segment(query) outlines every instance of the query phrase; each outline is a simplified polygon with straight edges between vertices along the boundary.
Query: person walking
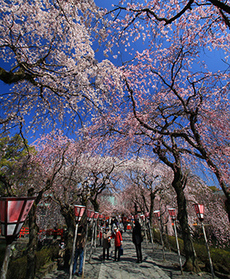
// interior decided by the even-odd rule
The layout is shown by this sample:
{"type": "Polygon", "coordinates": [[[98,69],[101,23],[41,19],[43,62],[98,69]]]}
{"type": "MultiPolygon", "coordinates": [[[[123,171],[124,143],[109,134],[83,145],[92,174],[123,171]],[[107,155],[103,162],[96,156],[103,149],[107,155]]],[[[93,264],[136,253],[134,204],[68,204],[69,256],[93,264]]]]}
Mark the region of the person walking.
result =
{"type": "Polygon", "coordinates": [[[82,271],[84,255],[84,250],[86,239],[85,240],[86,232],[85,228],[81,225],[80,225],[78,229],[77,238],[76,242],[75,255],[73,269],[73,275],[77,274],[75,275],[79,276],[82,275],[82,271]],[[77,262],[79,256],[79,268],[77,273],[76,274],[77,262]]]}
{"type": "Polygon", "coordinates": [[[137,257],[137,261],[135,262],[140,263],[142,262],[142,257],[141,244],[142,240],[141,231],[141,226],[138,220],[135,220],[134,223],[135,225],[133,229],[132,238],[133,243],[135,244],[137,257]]]}
{"type": "Polygon", "coordinates": [[[103,234],[103,261],[105,261],[105,252],[107,249],[107,260],[109,260],[109,249],[111,246],[110,239],[111,241],[111,231],[110,231],[108,226],[107,228],[106,226],[105,231],[103,234]]]}
{"type": "Polygon", "coordinates": [[[120,260],[120,249],[123,242],[121,233],[116,226],[115,228],[114,226],[114,232],[112,236],[113,237],[115,238],[115,256],[114,261],[118,260],[119,262],[120,260]],[[118,258],[117,256],[118,253],[118,258]]]}
{"type": "Polygon", "coordinates": [[[101,225],[99,233],[99,245],[102,246],[102,242],[103,232],[103,228],[101,225]]]}

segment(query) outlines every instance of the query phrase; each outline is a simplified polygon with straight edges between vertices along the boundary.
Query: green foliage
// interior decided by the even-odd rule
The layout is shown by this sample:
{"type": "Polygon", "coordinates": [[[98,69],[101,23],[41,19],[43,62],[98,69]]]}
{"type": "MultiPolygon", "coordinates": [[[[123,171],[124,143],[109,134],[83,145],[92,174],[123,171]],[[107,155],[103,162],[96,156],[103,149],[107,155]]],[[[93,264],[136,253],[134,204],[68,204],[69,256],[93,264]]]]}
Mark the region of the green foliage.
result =
{"type": "MultiPolygon", "coordinates": [[[[36,252],[37,263],[36,264],[36,272],[40,269],[45,265],[50,262],[53,261],[58,258],[59,247],[57,242],[48,246],[44,246],[41,250],[36,252]]],[[[10,259],[10,260],[7,273],[7,279],[22,279],[26,278],[27,257],[28,256],[24,255],[20,257],[15,259],[10,259]]],[[[3,258],[4,260],[5,249],[6,245],[5,240],[0,242],[0,264],[2,267],[3,258]]]]}
{"type": "Polygon", "coordinates": [[[8,268],[7,275],[7,279],[22,279],[26,278],[26,274],[27,258],[28,257],[24,256],[22,257],[12,261],[10,261],[8,268]]]}
{"type": "Polygon", "coordinates": [[[34,148],[29,147],[27,143],[17,133],[15,136],[11,137],[7,136],[7,137],[0,138],[0,196],[6,196],[4,195],[11,196],[16,194],[14,185],[22,184],[27,177],[28,172],[27,165],[29,157],[29,154],[34,153],[34,148]]]}
{"type": "Polygon", "coordinates": [[[230,251],[226,251],[221,249],[217,249],[211,248],[210,251],[212,260],[214,264],[214,269],[218,271],[223,273],[227,273],[230,274],[230,264],[229,266],[230,260],[230,251]]]}
{"type": "MultiPolygon", "coordinates": [[[[174,236],[168,236],[168,241],[170,245],[171,249],[174,249],[172,250],[177,251],[176,241],[174,236]]],[[[183,251],[184,249],[184,243],[182,239],[178,239],[180,250],[183,251]]]]}
{"type": "Polygon", "coordinates": [[[216,192],[220,190],[215,186],[209,186],[210,189],[214,192],[216,192]]]}
{"type": "Polygon", "coordinates": [[[57,243],[57,245],[53,245],[49,247],[45,247],[36,253],[37,258],[36,269],[38,270],[43,266],[49,262],[53,261],[54,259],[58,257],[59,248],[57,243]]]}
{"type": "Polygon", "coordinates": [[[26,148],[28,148],[27,143],[25,144],[22,139],[17,133],[15,136],[11,138],[9,137],[5,137],[0,139],[0,148],[1,152],[0,163],[0,167],[4,167],[4,166],[8,167],[12,167],[12,165],[26,155],[26,148]]]}

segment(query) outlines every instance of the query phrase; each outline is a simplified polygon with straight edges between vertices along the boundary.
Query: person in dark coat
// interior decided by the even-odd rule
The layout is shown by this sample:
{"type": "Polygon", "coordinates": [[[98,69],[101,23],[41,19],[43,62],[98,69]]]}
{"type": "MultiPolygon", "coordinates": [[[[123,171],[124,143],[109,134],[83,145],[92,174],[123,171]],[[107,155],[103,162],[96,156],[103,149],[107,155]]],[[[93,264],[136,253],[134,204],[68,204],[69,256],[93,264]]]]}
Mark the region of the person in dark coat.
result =
{"type": "Polygon", "coordinates": [[[135,244],[137,257],[137,261],[135,262],[140,263],[142,262],[142,257],[141,244],[142,240],[141,231],[141,226],[138,220],[136,220],[134,221],[135,225],[133,229],[132,238],[133,243],[135,244]]]}
{"type": "Polygon", "coordinates": [[[75,255],[73,269],[73,275],[75,274],[78,276],[82,275],[83,262],[84,256],[84,250],[86,239],[85,240],[86,232],[86,228],[81,225],[80,225],[78,230],[76,244],[75,251],[75,255]],[[76,274],[77,262],[78,257],[80,258],[79,263],[79,270],[76,274]]]}
{"type": "Polygon", "coordinates": [[[109,231],[109,227],[107,227],[106,226],[105,231],[103,234],[103,262],[105,259],[105,253],[107,249],[107,260],[109,260],[109,250],[111,246],[110,240],[111,242],[111,236],[112,234],[110,230],[109,231]]]}

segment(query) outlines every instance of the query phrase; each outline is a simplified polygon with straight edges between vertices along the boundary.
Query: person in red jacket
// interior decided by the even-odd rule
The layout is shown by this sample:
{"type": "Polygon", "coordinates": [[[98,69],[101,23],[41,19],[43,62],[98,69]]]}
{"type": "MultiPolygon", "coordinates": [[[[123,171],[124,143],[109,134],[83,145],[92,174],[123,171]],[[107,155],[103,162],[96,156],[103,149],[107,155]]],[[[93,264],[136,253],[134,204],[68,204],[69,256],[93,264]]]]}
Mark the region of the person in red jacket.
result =
{"type": "Polygon", "coordinates": [[[121,233],[116,226],[115,228],[114,226],[114,232],[112,236],[115,240],[115,256],[114,261],[118,260],[119,262],[120,258],[120,250],[122,243],[123,242],[121,233]],[[118,258],[117,256],[118,253],[118,258]]]}

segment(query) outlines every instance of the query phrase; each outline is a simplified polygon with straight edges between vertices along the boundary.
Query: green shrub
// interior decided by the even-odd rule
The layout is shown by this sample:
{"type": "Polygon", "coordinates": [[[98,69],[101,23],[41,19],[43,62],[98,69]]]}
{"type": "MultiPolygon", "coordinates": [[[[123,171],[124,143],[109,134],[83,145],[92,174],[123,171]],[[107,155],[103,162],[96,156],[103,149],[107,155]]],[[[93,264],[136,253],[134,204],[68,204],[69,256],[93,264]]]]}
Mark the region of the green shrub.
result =
{"type": "Polygon", "coordinates": [[[26,278],[26,272],[27,260],[26,256],[24,256],[22,257],[9,262],[9,264],[7,274],[7,279],[12,279],[10,278],[18,279],[22,279],[26,278]]]}
{"type": "MultiPolygon", "coordinates": [[[[26,278],[27,257],[28,256],[24,255],[16,259],[10,259],[8,268],[7,273],[7,279],[22,279],[26,278]]],[[[58,255],[59,249],[57,241],[56,243],[50,245],[44,246],[41,250],[36,252],[36,260],[37,258],[36,267],[36,272],[43,267],[43,266],[57,258],[58,258],[58,255]]],[[[4,245],[0,245],[0,250],[1,264],[2,264],[5,252],[5,243],[4,245]]]]}
{"type": "Polygon", "coordinates": [[[58,254],[59,250],[58,244],[54,245],[52,245],[48,247],[46,246],[42,249],[41,250],[36,252],[37,260],[36,270],[38,270],[43,266],[49,262],[53,261],[56,258],[58,258],[58,254]]]}
{"type": "MultiPolygon", "coordinates": [[[[210,252],[212,261],[213,262],[214,270],[218,271],[218,272],[230,274],[230,251],[228,250],[221,249],[209,247],[210,252]]],[[[198,260],[203,263],[209,268],[210,265],[209,262],[208,254],[205,243],[201,244],[199,240],[199,243],[194,242],[194,249],[195,249],[198,260]]],[[[167,236],[168,243],[170,247],[173,251],[177,251],[176,241],[174,236],[167,236]]],[[[160,234],[159,230],[153,230],[154,241],[156,241],[160,243],[160,234]]],[[[184,255],[183,251],[184,249],[184,243],[182,239],[178,239],[180,250],[182,255],[184,255]]]]}
{"type": "Polygon", "coordinates": [[[159,242],[160,244],[161,239],[160,238],[160,234],[159,230],[158,230],[154,228],[153,231],[153,237],[154,241],[159,242]]]}
{"type": "MultiPolygon", "coordinates": [[[[171,236],[168,236],[168,241],[171,249],[175,251],[177,251],[177,248],[176,241],[175,237],[171,236]]],[[[184,244],[183,240],[179,239],[178,239],[180,250],[181,251],[185,250],[184,249],[184,244]]]]}
{"type": "MultiPolygon", "coordinates": [[[[218,271],[218,272],[230,274],[230,264],[229,266],[230,260],[230,252],[225,250],[216,248],[212,248],[210,247],[209,249],[214,268],[214,270],[218,271]]],[[[205,245],[201,245],[197,246],[198,245],[194,244],[198,259],[205,263],[205,264],[209,269],[210,263],[209,265],[209,260],[207,251],[205,245]]]]}

